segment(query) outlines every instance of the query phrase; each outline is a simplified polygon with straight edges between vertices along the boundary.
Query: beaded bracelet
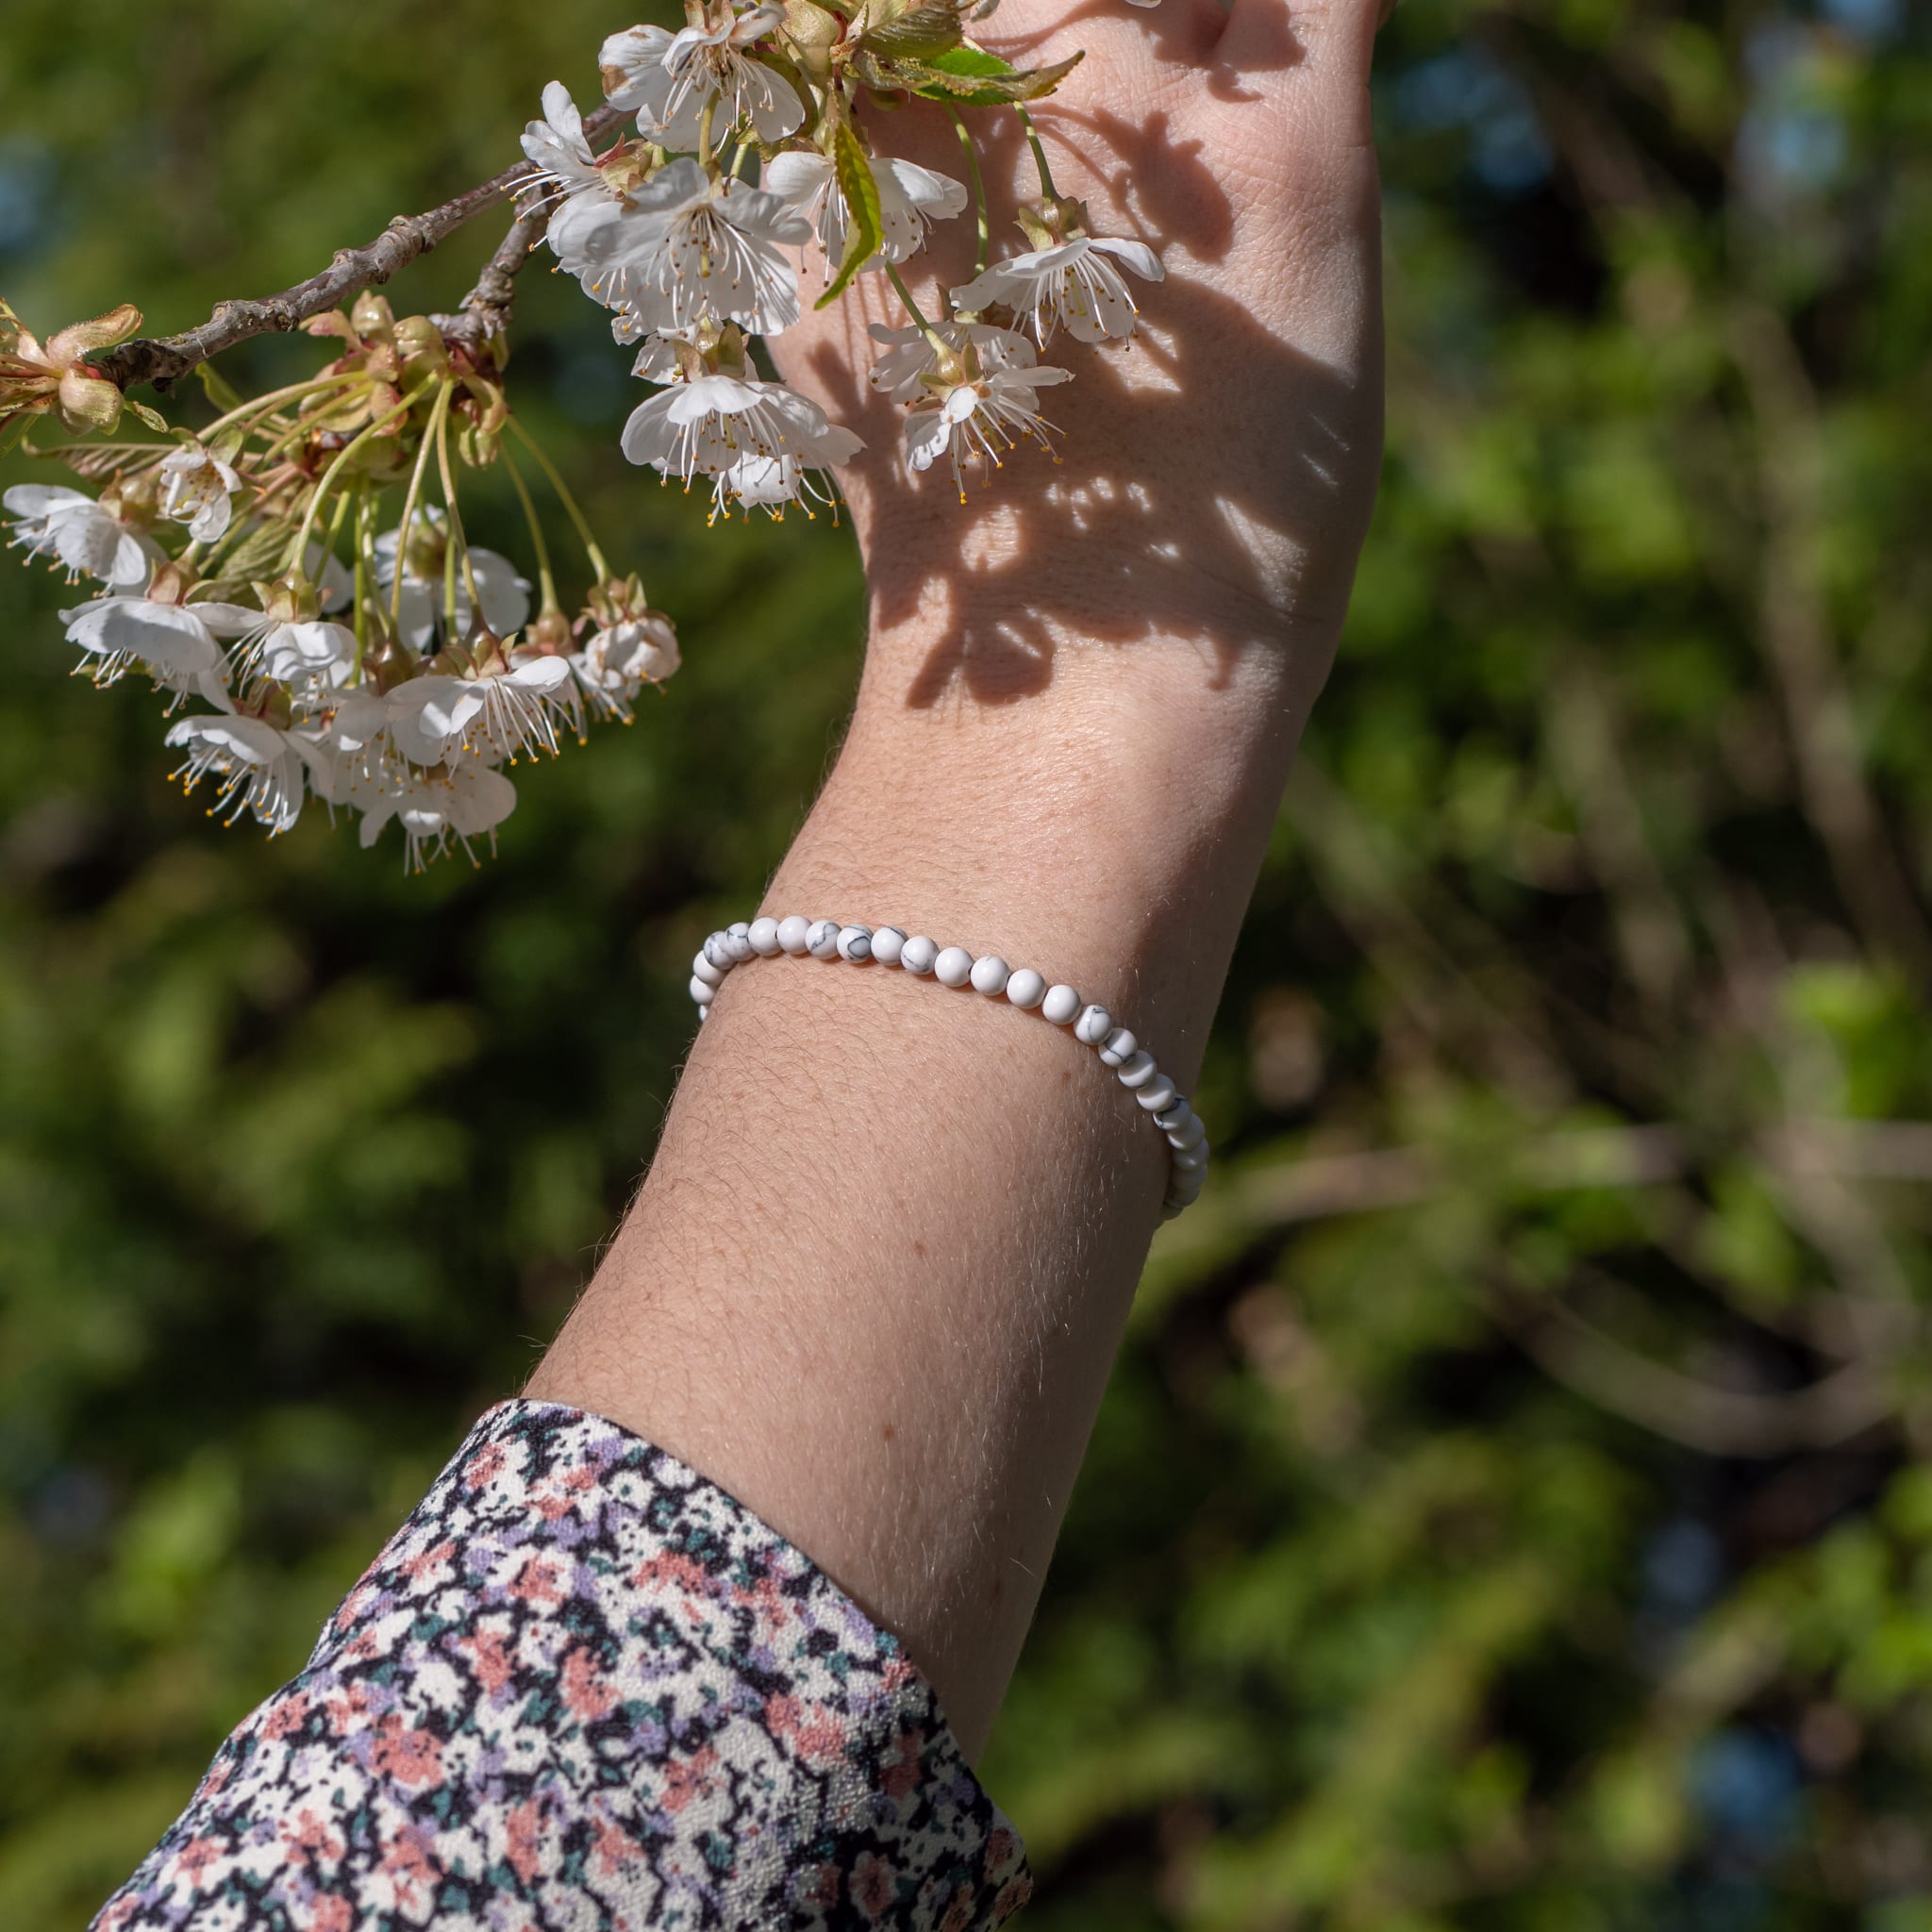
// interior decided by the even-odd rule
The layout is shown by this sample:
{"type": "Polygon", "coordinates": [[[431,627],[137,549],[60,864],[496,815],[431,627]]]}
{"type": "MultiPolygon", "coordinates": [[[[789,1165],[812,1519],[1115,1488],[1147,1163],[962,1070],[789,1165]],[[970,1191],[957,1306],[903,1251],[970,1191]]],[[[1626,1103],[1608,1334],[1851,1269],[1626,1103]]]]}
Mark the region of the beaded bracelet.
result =
{"type": "Polygon", "coordinates": [[[990,999],[1002,996],[1021,1010],[1037,1010],[1053,1024],[1071,1027],[1076,1040],[1093,1048],[1165,1135],[1170,1148],[1171,1171],[1163,1206],[1164,1220],[1191,1205],[1202,1191],[1209,1151],[1203,1124],[1171,1079],[1127,1028],[1116,1025],[1107,1008],[1085,1002],[1071,985],[1050,984],[1033,968],[1011,969],[996,955],[975,958],[961,946],[941,947],[927,936],[908,936],[896,926],[870,927],[794,915],[737,923],[709,936],[693,960],[690,990],[703,1022],[727,973],[754,958],[785,955],[894,966],[951,988],[970,987],[990,999]]]}

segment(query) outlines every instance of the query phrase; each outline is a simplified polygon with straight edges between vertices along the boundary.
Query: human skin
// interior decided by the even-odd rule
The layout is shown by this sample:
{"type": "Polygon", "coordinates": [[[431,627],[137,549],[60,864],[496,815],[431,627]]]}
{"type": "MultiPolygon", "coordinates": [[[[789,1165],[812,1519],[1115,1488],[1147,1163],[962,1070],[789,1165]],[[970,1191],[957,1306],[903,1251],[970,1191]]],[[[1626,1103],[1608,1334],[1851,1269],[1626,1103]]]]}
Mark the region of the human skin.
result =
{"type": "MultiPolygon", "coordinates": [[[[1165,259],[1166,281],[1134,287],[1148,326],[1129,349],[1055,341],[1041,357],[1077,378],[1044,394],[1065,461],[1022,446],[960,506],[948,473],[906,479],[896,408],[865,391],[868,321],[902,322],[881,276],[779,340],[786,375],[868,442],[842,476],[872,592],[870,642],[849,732],[835,768],[758,909],[901,927],[1037,969],[1108,1007],[1189,1090],[1302,727],[1331,664],[1378,473],[1381,424],[1378,193],[1366,98],[1375,6],[1165,0],[1158,10],[1008,0],[977,37],[1027,66],[1085,46],[1088,58],[1037,117],[1059,192],[1086,198],[1095,233],[1146,240],[1165,259]]],[[[999,1002],[890,970],[778,957],[730,974],[692,1051],[647,1178],[609,1252],[527,1389],[619,1420],[709,1475],[802,1548],[904,1643],[930,1677],[969,1757],[984,1744],[1025,1635],[1161,1205],[1167,1149],[1130,1096],[1069,1033],[999,1002]]],[[[959,175],[962,157],[942,114],[877,115],[875,146],[959,175]]],[[[987,174],[998,255],[1026,247],[1004,213],[1039,184],[1009,116],[987,174]]],[[[971,274],[970,219],[935,238],[947,283],[971,274]]],[[[932,314],[934,258],[919,256],[908,280],[932,314]]]]}

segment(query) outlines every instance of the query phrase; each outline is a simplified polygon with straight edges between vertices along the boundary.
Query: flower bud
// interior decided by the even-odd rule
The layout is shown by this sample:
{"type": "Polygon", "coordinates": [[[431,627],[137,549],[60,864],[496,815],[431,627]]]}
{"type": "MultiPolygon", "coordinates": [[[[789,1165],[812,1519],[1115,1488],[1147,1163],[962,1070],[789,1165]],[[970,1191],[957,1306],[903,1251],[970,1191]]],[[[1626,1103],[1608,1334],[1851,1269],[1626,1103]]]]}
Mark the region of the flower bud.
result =
{"type": "Polygon", "coordinates": [[[525,630],[525,647],[535,654],[557,656],[570,655],[575,648],[573,627],[570,621],[558,607],[552,605],[545,608],[525,630]]]}

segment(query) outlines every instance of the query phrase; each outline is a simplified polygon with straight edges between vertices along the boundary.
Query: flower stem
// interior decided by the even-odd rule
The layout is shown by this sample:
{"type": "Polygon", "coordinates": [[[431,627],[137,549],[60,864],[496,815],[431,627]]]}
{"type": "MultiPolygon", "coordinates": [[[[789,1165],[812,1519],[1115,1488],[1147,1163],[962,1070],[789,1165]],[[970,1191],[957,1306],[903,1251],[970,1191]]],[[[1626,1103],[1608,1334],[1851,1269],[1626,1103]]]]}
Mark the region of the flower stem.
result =
{"type": "Polygon", "coordinates": [[[400,634],[400,610],[407,562],[407,555],[417,504],[430,452],[449,406],[453,386],[445,384],[440,391],[433,406],[406,495],[398,535],[391,596],[391,629],[400,634]]]}
{"type": "Polygon", "coordinates": [[[882,265],[902,303],[935,352],[943,359],[952,354],[950,346],[920,309],[894,264],[887,259],[882,265]]]}
{"type": "Polygon", "coordinates": [[[708,175],[713,175],[715,163],[712,142],[713,120],[719,96],[713,92],[707,100],[702,111],[698,134],[698,158],[708,175]]]}
{"type": "Polygon", "coordinates": [[[951,117],[965,155],[975,212],[977,238],[974,273],[975,278],[986,270],[990,255],[990,235],[989,213],[976,150],[970,132],[959,111],[948,102],[945,108],[951,117]]]}
{"type": "Polygon", "coordinates": [[[356,640],[355,671],[359,675],[368,641],[367,619],[369,586],[369,556],[373,524],[374,495],[366,476],[358,487],[353,599],[353,623],[356,640]]]}
{"type": "Polygon", "coordinates": [[[448,409],[444,410],[437,427],[437,454],[449,526],[445,559],[445,612],[447,632],[455,641],[455,566],[458,556],[471,606],[472,627],[484,624],[482,602],[473,569],[468,542],[462,525],[448,449],[448,409]]]}
{"type": "Polygon", "coordinates": [[[393,422],[407,415],[428,388],[426,384],[403,398],[394,408],[368,425],[346,444],[324,473],[315,489],[289,554],[284,569],[291,573],[298,568],[306,552],[308,539],[322,503],[332,490],[339,475],[362,444],[384,430],[393,422]]]}
{"type": "Polygon", "coordinates": [[[601,583],[610,579],[610,570],[584,515],[549,457],[515,416],[508,417],[508,425],[538,463],[572,520],[597,579],[601,583]]]}
{"type": "Polygon", "coordinates": [[[293,384],[243,403],[220,417],[200,433],[205,443],[219,432],[240,421],[289,401],[358,379],[363,373],[358,371],[326,374],[293,384]]]}
{"type": "Polygon", "coordinates": [[[1032,118],[1024,105],[1016,105],[1016,111],[1024,131],[1038,169],[1042,195],[1052,199],[1058,199],[1047,158],[1032,118]]]}
{"type": "Polygon", "coordinates": [[[548,547],[528,490],[520,473],[512,453],[506,447],[503,451],[506,467],[519,499],[537,558],[540,575],[541,609],[546,612],[559,608],[548,547]]]}

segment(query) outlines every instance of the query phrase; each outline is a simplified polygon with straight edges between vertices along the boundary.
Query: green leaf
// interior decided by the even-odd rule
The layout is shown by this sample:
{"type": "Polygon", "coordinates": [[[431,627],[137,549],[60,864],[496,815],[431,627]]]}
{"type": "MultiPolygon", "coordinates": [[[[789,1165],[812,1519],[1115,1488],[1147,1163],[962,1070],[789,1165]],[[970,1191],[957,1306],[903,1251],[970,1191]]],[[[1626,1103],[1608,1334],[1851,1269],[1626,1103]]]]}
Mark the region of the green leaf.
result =
{"type": "Polygon", "coordinates": [[[124,397],[124,408],[146,426],[159,433],[173,433],[167,420],[152,408],[131,398],[124,397]]]}
{"type": "Polygon", "coordinates": [[[922,63],[925,71],[913,92],[924,97],[949,101],[958,106],[991,107],[1038,99],[1050,94],[1084,56],[1079,52],[1064,60],[1038,70],[1021,71],[981,48],[960,45],[922,63]]]}
{"type": "Polygon", "coordinates": [[[238,391],[207,361],[196,365],[195,372],[211,402],[225,412],[240,406],[243,399],[238,391]]]}
{"type": "Polygon", "coordinates": [[[959,51],[963,31],[958,8],[948,0],[935,0],[935,4],[922,5],[886,24],[869,29],[860,36],[860,45],[881,59],[922,58],[959,51]]]}
{"type": "Polygon", "coordinates": [[[977,45],[959,45],[932,59],[930,64],[945,73],[966,76],[989,76],[1011,75],[1019,71],[1001,58],[977,45]]]}
{"type": "Polygon", "coordinates": [[[837,277],[814,305],[822,310],[843,292],[860,268],[876,251],[882,240],[882,216],[875,184],[868,160],[849,123],[841,120],[835,128],[832,158],[838,184],[846,203],[849,218],[847,244],[837,277]]]}

